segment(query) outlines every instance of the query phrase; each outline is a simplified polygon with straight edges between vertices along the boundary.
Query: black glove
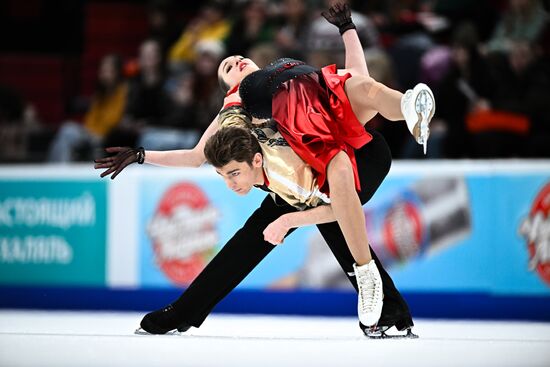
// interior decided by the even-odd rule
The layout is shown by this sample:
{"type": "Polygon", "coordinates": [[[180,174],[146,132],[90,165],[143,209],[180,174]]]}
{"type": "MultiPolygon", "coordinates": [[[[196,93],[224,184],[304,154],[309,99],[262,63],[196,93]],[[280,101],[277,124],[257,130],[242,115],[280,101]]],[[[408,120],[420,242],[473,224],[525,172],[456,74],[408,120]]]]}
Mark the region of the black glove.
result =
{"type": "Polygon", "coordinates": [[[333,25],[337,26],[341,35],[346,31],[350,29],[357,29],[351,18],[351,12],[349,8],[348,4],[337,3],[328,9],[328,10],[321,13],[322,16],[333,25]]]}
{"type": "Polygon", "coordinates": [[[100,174],[102,178],[112,173],[111,179],[113,179],[127,166],[135,162],[139,164],[144,164],[145,154],[144,148],[141,147],[137,149],[126,147],[109,147],[105,149],[108,153],[117,153],[111,157],[100,158],[93,161],[95,162],[94,169],[102,169],[106,168],[106,170],[100,174]]]}

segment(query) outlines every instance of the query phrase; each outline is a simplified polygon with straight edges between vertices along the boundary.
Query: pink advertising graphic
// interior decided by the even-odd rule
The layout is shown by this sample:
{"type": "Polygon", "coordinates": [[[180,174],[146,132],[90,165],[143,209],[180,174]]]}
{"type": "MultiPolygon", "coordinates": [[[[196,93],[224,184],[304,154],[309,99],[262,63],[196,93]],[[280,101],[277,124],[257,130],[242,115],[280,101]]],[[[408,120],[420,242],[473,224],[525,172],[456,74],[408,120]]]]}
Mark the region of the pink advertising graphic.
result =
{"type": "Polygon", "coordinates": [[[214,248],[218,241],[218,235],[216,229],[216,223],[219,217],[219,212],[210,202],[207,196],[200,187],[192,183],[185,182],[171,186],[161,197],[153,217],[148,224],[147,231],[153,245],[153,249],[156,265],[175,285],[187,285],[192,282],[209,261],[214,254],[214,248]]]}
{"type": "Polygon", "coordinates": [[[546,284],[550,286],[550,182],[543,187],[534,200],[529,214],[522,222],[519,229],[520,234],[524,237],[527,242],[527,247],[529,255],[529,268],[532,272],[536,270],[538,274],[546,284]]]}

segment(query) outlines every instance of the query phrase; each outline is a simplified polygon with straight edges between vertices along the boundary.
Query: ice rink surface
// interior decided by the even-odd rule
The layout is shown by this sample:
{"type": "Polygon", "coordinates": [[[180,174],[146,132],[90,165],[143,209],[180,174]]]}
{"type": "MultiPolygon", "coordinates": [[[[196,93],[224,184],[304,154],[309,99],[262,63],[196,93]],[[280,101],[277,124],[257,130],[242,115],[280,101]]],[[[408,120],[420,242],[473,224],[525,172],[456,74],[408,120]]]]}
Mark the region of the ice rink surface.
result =
{"type": "Polygon", "coordinates": [[[17,366],[131,366],[261,366],[374,366],[424,367],[431,366],[550,366],[550,323],[457,321],[439,320],[416,320],[415,332],[420,335],[420,339],[382,340],[370,340],[363,337],[355,318],[333,318],[211,315],[199,329],[192,328],[186,334],[157,336],[133,334],[144,313],[68,312],[55,312],[0,310],[0,367],[17,366]]]}

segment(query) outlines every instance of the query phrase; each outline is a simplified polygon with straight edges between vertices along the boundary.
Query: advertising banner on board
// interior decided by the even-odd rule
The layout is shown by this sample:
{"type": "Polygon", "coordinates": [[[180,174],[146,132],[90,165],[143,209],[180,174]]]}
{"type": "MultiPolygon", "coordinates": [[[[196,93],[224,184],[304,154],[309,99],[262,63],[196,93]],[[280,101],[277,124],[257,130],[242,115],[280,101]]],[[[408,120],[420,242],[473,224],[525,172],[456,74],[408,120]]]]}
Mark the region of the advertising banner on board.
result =
{"type": "Polygon", "coordinates": [[[94,180],[29,180],[10,180],[0,181],[0,284],[13,285],[68,285],[105,286],[107,205],[106,186],[105,182],[94,180]]]}
{"type": "MultiPolygon", "coordinates": [[[[549,240],[550,176],[546,174],[515,175],[495,173],[491,175],[470,173],[455,175],[398,175],[388,177],[372,200],[363,207],[370,244],[401,289],[405,291],[480,292],[537,295],[550,294],[549,271],[549,240]]],[[[261,203],[266,194],[258,189],[243,198],[227,189],[221,179],[214,177],[203,177],[196,180],[162,182],[146,179],[140,185],[140,281],[143,286],[187,286],[261,203]]],[[[316,228],[312,225],[294,232],[280,245],[240,284],[241,288],[266,289],[350,289],[349,282],[316,228]]]]}

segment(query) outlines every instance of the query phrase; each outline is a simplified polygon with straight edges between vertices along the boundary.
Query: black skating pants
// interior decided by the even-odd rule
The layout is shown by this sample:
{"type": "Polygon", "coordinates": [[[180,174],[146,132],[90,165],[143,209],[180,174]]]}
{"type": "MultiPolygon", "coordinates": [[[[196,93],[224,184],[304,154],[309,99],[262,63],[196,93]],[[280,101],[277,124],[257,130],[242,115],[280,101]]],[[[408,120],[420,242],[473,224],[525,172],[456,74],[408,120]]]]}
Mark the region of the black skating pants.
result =
{"type": "MultiPolygon", "coordinates": [[[[214,307],[230,292],[276,247],[265,241],[262,233],[266,226],[284,214],[295,211],[292,206],[275,202],[272,197],[267,196],[259,207],[189,286],[173,305],[182,321],[192,326],[199,327],[214,307]]],[[[373,141],[356,151],[356,157],[362,190],[358,194],[363,205],[371,198],[388,173],[391,163],[391,154],[385,140],[378,132],[369,130],[373,136],[373,141]]],[[[380,272],[383,284],[384,300],[382,314],[378,325],[392,325],[397,322],[413,325],[410,313],[407,305],[388,274],[371,248],[371,252],[380,272]]],[[[357,290],[356,277],[347,275],[353,272],[353,258],[337,222],[317,225],[318,229],[353,286],[357,290]]]]}

